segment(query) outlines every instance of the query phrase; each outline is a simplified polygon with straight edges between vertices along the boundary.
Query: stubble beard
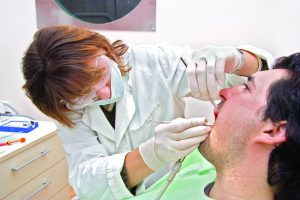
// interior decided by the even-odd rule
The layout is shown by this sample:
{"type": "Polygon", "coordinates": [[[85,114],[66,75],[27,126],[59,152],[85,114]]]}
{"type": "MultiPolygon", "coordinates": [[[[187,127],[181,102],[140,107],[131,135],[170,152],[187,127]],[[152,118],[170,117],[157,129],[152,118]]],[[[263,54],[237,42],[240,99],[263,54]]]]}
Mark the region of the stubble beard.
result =
{"type": "Polygon", "coordinates": [[[217,147],[213,145],[212,144],[210,138],[208,138],[203,142],[199,145],[198,149],[205,159],[211,163],[218,171],[223,171],[229,168],[229,169],[233,167],[239,163],[243,158],[245,149],[245,143],[246,137],[237,137],[235,138],[231,138],[231,142],[230,140],[228,144],[227,142],[227,147],[221,146],[217,147]]]}
{"type": "Polygon", "coordinates": [[[210,144],[210,140],[208,137],[208,139],[201,143],[198,149],[200,153],[201,153],[203,157],[217,168],[219,168],[220,167],[218,163],[220,162],[220,159],[217,157],[219,157],[216,152],[212,147],[211,142],[210,144]]]}

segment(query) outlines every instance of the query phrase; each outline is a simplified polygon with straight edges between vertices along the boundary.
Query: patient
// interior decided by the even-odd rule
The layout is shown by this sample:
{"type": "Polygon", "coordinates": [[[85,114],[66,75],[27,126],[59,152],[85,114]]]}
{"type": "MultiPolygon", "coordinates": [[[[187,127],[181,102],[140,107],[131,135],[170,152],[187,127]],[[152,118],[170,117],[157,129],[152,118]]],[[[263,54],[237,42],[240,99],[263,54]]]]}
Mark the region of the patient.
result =
{"type": "MultiPolygon", "coordinates": [[[[206,162],[197,151],[186,158],[180,171],[163,195],[161,199],[207,200],[211,199],[224,200],[300,200],[300,194],[300,69],[300,52],[287,57],[278,58],[273,70],[258,72],[253,75],[245,85],[220,90],[222,101],[214,112],[218,115],[213,128],[209,136],[198,148],[201,153],[213,166],[206,162]]],[[[166,181],[166,177],[135,199],[153,199],[159,192],[166,181]]]]}
{"type": "Polygon", "coordinates": [[[218,116],[214,126],[207,140],[200,145],[199,149],[203,156],[215,166],[216,170],[216,179],[214,183],[208,184],[205,191],[209,197],[213,199],[232,200],[238,199],[257,200],[266,200],[270,199],[281,200],[291,200],[300,199],[300,81],[300,52],[287,57],[283,57],[277,60],[274,70],[259,72],[254,74],[245,85],[221,90],[220,94],[222,101],[219,105],[217,110],[218,116]]]}

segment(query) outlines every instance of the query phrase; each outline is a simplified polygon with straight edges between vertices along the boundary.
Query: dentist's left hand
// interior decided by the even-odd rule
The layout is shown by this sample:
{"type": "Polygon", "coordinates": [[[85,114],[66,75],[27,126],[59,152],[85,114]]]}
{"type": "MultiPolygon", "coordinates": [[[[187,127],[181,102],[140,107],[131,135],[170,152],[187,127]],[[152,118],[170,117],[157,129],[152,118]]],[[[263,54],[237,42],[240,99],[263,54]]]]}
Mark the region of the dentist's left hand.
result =
{"type": "Polygon", "coordinates": [[[140,154],[144,161],[151,169],[156,170],[160,168],[164,164],[176,161],[184,157],[197,148],[202,141],[205,140],[211,130],[212,129],[204,124],[208,121],[204,118],[192,118],[188,119],[178,118],[167,124],[161,124],[156,127],[155,132],[155,136],[151,138],[147,141],[141,144],[139,147],[140,154]]]}

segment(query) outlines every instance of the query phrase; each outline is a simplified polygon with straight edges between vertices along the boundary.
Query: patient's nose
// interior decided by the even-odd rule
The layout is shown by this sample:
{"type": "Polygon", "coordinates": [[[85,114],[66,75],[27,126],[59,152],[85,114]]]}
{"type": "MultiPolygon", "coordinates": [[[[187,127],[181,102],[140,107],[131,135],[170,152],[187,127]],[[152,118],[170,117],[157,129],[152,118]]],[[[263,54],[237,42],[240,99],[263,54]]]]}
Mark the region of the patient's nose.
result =
{"type": "Polygon", "coordinates": [[[242,91],[237,87],[233,87],[229,88],[225,88],[220,90],[219,94],[221,98],[221,99],[226,100],[230,98],[232,96],[240,93],[242,91]]]}

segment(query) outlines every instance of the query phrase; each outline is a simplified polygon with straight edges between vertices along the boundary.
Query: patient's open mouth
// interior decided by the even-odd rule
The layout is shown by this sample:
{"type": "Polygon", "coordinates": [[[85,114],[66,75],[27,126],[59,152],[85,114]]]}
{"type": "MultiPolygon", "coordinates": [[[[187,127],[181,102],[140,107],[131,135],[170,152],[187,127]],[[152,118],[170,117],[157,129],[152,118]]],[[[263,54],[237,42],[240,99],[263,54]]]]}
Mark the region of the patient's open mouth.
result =
{"type": "Polygon", "coordinates": [[[218,116],[218,112],[216,107],[214,110],[214,119],[216,120],[218,116]]]}
{"type": "Polygon", "coordinates": [[[221,110],[221,108],[224,103],[224,101],[221,101],[214,109],[214,114],[215,120],[216,120],[221,110]]]}

